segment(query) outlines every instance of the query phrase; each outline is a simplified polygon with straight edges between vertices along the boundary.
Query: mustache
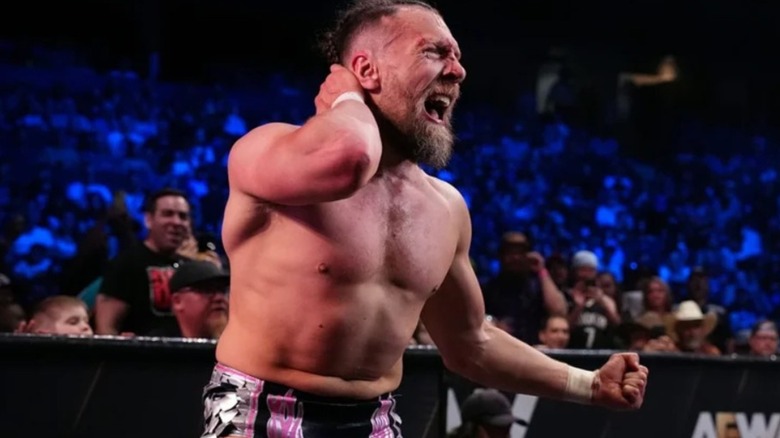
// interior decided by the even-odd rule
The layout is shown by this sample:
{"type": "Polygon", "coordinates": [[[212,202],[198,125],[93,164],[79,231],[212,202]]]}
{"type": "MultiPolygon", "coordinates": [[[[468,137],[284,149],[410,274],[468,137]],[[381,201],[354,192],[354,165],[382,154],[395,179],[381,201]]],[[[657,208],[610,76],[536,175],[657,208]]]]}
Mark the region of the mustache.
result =
{"type": "Polygon", "coordinates": [[[428,92],[427,96],[440,95],[445,95],[453,99],[453,101],[459,99],[461,94],[460,85],[445,85],[441,84],[438,85],[428,92]]]}

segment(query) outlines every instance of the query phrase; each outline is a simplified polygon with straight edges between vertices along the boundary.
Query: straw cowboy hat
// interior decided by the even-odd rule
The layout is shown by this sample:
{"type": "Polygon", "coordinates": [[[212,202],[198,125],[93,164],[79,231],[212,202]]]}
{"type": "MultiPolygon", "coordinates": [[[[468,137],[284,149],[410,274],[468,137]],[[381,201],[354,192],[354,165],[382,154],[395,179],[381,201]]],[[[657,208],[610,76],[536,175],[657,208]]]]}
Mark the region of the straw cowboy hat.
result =
{"type": "Polygon", "coordinates": [[[701,310],[700,306],[693,300],[688,300],[680,303],[676,310],[673,313],[673,318],[667,319],[667,332],[673,339],[677,340],[676,332],[675,328],[678,323],[685,322],[701,321],[704,334],[706,338],[714,329],[718,321],[717,314],[710,312],[704,314],[701,310]]]}

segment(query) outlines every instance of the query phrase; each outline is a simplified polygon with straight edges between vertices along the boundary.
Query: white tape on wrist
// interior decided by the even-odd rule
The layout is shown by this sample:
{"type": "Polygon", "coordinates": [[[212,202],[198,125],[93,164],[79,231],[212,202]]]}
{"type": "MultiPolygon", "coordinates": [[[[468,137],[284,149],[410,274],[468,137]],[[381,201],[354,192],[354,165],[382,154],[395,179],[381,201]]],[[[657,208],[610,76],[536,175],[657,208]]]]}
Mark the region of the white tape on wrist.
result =
{"type": "Polygon", "coordinates": [[[347,100],[353,100],[358,101],[362,103],[365,103],[363,96],[359,93],[354,91],[349,91],[344,93],[343,93],[336,98],[333,102],[331,106],[333,108],[340,103],[347,100]]]}
{"type": "Polygon", "coordinates": [[[596,377],[596,372],[584,370],[569,366],[568,371],[567,383],[564,393],[564,400],[582,404],[592,404],[594,381],[596,377]]]}

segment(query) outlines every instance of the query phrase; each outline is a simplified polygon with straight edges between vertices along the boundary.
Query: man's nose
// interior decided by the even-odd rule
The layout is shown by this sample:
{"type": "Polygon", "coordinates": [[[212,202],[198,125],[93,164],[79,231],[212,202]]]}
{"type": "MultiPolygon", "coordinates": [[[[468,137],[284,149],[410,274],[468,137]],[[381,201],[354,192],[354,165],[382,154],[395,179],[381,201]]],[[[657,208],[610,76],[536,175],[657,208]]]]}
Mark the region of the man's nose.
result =
{"type": "Polygon", "coordinates": [[[449,59],[447,66],[444,72],[445,77],[452,79],[455,82],[459,83],[464,81],[466,77],[466,71],[460,61],[453,54],[449,59]]]}

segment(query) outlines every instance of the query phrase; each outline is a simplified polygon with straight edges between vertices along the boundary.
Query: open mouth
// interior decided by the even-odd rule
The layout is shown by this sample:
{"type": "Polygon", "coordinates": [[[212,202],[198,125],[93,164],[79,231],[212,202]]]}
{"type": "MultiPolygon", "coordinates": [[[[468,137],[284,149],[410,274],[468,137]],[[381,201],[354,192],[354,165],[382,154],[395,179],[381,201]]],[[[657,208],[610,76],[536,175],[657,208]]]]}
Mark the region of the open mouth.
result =
{"type": "Polygon", "coordinates": [[[439,123],[443,123],[445,115],[452,102],[452,98],[446,95],[438,94],[429,96],[425,101],[424,105],[426,113],[432,120],[439,123]]]}

